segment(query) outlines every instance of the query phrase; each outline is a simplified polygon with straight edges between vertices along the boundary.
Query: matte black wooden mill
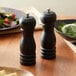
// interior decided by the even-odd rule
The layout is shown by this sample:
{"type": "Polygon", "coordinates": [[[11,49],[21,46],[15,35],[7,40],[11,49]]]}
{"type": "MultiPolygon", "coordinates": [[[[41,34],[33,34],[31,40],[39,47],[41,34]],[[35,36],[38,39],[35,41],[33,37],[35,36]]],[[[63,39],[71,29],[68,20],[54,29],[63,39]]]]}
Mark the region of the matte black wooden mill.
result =
{"type": "Polygon", "coordinates": [[[54,31],[54,27],[56,20],[56,16],[55,12],[54,12],[49,9],[46,10],[48,11],[45,11],[42,15],[41,20],[43,24],[43,30],[41,38],[41,54],[42,58],[47,59],[55,59],[56,57],[56,39],[54,31]]]}
{"type": "Polygon", "coordinates": [[[33,36],[34,30],[35,24],[36,26],[36,21],[34,17],[28,15],[30,14],[27,14],[26,16],[26,17],[20,19],[20,24],[23,30],[23,34],[20,45],[20,63],[23,65],[29,66],[30,65],[34,65],[36,62],[36,53],[35,55],[36,46],[35,41],[33,36]]]}

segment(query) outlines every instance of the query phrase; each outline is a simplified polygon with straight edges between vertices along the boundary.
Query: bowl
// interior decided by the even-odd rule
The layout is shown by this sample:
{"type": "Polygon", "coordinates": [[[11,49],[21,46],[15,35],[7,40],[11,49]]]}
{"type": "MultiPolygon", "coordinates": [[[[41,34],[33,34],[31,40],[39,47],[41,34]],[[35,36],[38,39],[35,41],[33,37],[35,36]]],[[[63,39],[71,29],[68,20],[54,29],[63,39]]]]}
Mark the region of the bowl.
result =
{"type": "Polygon", "coordinates": [[[59,30],[58,28],[62,22],[66,24],[68,24],[75,23],[76,21],[76,19],[64,19],[62,20],[57,20],[55,26],[55,31],[66,40],[72,42],[72,43],[76,43],[76,38],[73,38],[68,36],[59,30]]]}

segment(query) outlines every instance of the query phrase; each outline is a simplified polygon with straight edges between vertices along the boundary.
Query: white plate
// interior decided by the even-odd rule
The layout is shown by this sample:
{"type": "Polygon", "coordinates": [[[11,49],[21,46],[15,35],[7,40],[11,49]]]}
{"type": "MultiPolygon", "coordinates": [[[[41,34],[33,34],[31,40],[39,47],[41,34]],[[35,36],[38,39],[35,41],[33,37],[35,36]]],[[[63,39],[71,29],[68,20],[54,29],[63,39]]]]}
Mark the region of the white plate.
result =
{"type": "Polygon", "coordinates": [[[7,74],[8,73],[12,73],[16,72],[18,76],[34,76],[32,73],[26,70],[24,71],[19,69],[8,67],[0,67],[0,70],[5,70],[7,74]]]}

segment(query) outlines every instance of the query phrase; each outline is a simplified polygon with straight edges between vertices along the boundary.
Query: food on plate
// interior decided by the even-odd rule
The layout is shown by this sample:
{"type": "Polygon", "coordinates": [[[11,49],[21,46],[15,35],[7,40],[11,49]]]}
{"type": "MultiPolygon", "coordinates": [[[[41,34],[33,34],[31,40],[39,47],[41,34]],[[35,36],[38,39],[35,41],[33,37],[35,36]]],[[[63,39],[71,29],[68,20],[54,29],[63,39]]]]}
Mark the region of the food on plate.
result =
{"type": "Polygon", "coordinates": [[[6,75],[6,71],[5,70],[1,70],[0,72],[0,76],[5,76],[6,75]]]}
{"type": "Polygon", "coordinates": [[[16,72],[12,73],[8,73],[4,70],[1,70],[0,72],[0,76],[18,76],[16,72]]]}
{"type": "Polygon", "coordinates": [[[5,76],[17,76],[17,73],[12,73],[4,75],[5,76]]]}
{"type": "Polygon", "coordinates": [[[6,28],[20,24],[19,23],[18,17],[17,19],[15,13],[11,12],[10,13],[8,12],[0,12],[0,30],[2,28],[6,28]]]}
{"type": "Polygon", "coordinates": [[[75,37],[76,39],[76,24],[68,24],[62,27],[62,32],[68,36],[73,37],[75,37]]]}
{"type": "Polygon", "coordinates": [[[66,25],[67,24],[63,22],[58,26],[58,30],[62,32],[62,27],[66,25]]]}
{"type": "Polygon", "coordinates": [[[61,32],[70,37],[75,38],[76,38],[76,23],[68,24],[62,23],[58,28],[61,32]]]}

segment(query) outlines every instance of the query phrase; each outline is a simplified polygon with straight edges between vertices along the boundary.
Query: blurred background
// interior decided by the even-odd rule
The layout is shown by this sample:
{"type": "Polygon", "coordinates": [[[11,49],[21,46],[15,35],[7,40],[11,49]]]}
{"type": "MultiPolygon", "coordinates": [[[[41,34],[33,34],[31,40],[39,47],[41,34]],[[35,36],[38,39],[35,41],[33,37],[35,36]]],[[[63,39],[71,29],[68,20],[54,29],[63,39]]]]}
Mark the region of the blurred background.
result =
{"type": "Polygon", "coordinates": [[[26,7],[32,6],[36,8],[37,10],[41,12],[47,9],[48,8],[49,8],[57,13],[57,15],[65,15],[72,16],[76,16],[76,0],[0,0],[0,7],[8,7],[12,8],[19,9],[26,7]]]}

